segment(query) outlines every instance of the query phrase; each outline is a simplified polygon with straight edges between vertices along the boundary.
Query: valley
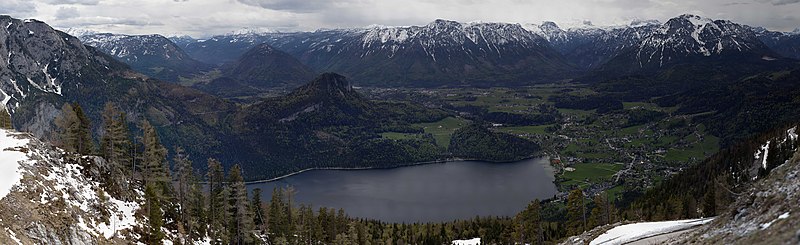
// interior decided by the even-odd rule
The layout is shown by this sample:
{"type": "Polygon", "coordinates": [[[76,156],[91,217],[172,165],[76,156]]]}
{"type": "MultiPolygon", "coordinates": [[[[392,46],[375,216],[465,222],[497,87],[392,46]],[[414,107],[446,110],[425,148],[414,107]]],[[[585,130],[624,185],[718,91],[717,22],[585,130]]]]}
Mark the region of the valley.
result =
{"type": "MultiPolygon", "coordinates": [[[[9,175],[0,188],[0,244],[342,244],[580,244],[614,240],[629,227],[659,227],[621,239],[619,243],[652,237],[660,242],[737,243],[796,243],[796,203],[800,139],[797,135],[800,119],[800,62],[797,58],[799,32],[776,31],[742,22],[683,14],[655,20],[632,19],[616,25],[596,26],[589,21],[567,27],[551,22],[464,22],[435,18],[405,26],[342,27],[307,30],[288,26],[292,31],[236,32],[201,31],[203,38],[167,37],[162,34],[133,35],[54,27],[43,21],[0,15],[0,169],[9,175]],[[783,234],[759,241],[761,234],[783,234]],[[676,230],[688,238],[669,235],[676,230]]],[[[271,4],[235,1],[243,8],[277,8],[271,4]]],[[[55,24],[74,18],[59,7],[55,24]]],[[[81,4],[81,12],[116,0],[81,4]]],[[[175,23],[147,23],[169,29],[175,23]]],[[[170,3],[193,5],[195,0],[170,3]]]]}

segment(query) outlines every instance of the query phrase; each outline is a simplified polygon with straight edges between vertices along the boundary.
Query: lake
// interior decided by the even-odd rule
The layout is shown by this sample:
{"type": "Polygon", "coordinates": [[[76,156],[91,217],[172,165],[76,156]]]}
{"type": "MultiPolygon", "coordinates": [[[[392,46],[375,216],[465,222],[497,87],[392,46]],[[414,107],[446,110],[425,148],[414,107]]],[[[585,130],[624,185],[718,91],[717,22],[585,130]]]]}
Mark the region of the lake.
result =
{"type": "Polygon", "coordinates": [[[553,197],[557,193],[553,172],[547,157],[530,159],[511,163],[494,163],[478,161],[459,161],[386,169],[350,170],[312,170],[270,182],[253,184],[248,184],[248,189],[261,188],[264,201],[268,202],[275,186],[292,186],[295,190],[294,203],[313,204],[315,210],[322,206],[333,208],[342,208],[352,217],[375,219],[387,222],[439,222],[473,218],[477,216],[512,216],[524,209],[529,202],[537,198],[544,199],[553,197]]]}

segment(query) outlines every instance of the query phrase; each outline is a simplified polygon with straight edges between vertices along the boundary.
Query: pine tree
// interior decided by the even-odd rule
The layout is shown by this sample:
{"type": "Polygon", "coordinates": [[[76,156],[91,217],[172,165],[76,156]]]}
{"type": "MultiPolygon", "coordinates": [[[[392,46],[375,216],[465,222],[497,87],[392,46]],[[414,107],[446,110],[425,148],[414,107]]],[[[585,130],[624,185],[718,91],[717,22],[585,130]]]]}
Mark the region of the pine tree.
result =
{"type": "Polygon", "coordinates": [[[609,224],[610,222],[610,205],[606,196],[605,192],[595,195],[593,201],[594,205],[595,205],[591,212],[589,220],[589,228],[609,224]]]}
{"type": "Polygon", "coordinates": [[[58,129],[58,146],[62,147],[64,150],[72,152],[77,152],[78,148],[78,139],[79,141],[78,133],[80,125],[80,122],[76,113],[72,106],[68,103],[65,103],[61,109],[61,113],[56,117],[54,121],[58,129]]]}
{"type": "Polygon", "coordinates": [[[160,198],[158,192],[158,187],[152,184],[147,184],[145,188],[145,199],[146,203],[144,208],[148,219],[147,226],[142,236],[144,244],[161,244],[164,237],[161,227],[163,226],[163,214],[161,208],[160,198]]]}
{"type": "Polygon", "coordinates": [[[72,106],[76,116],[78,120],[78,125],[76,135],[77,135],[76,142],[76,150],[79,154],[86,155],[90,155],[95,153],[95,145],[92,137],[91,128],[91,122],[85,114],[81,106],[75,101],[72,106]]]}
{"type": "Polygon", "coordinates": [[[286,225],[285,205],[283,201],[283,192],[282,188],[275,187],[273,191],[269,206],[268,225],[268,232],[276,237],[286,237],[288,232],[286,225]]]}
{"type": "Polygon", "coordinates": [[[539,244],[543,244],[542,236],[543,234],[541,224],[542,223],[541,216],[541,208],[540,201],[537,199],[530,203],[526,208],[515,217],[516,227],[518,229],[516,232],[519,238],[518,241],[522,243],[539,244]]]}
{"type": "Polygon", "coordinates": [[[206,198],[201,185],[197,182],[197,177],[193,175],[189,180],[188,201],[186,212],[186,227],[189,241],[193,241],[206,235],[206,217],[207,213],[205,207],[205,200],[206,198]]]}
{"type": "Polygon", "coordinates": [[[266,223],[265,216],[262,199],[262,188],[255,188],[252,190],[253,196],[251,202],[252,214],[253,212],[254,225],[258,231],[266,231],[266,223]]]}
{"type": "Polygon", "coordinates": [[[224,173],[220,162],[215,159],[208,159],[208,171],[207,175],[209,192],[207,223],[209,225],[209,229],[207,232],[212,240],[218,242],[226,241],[226,235],[227,231],[225,228],[226,213],[225,204],[226,195],[224,185],[224,173]]]}
{"type": "Polygon", "coordinates": [[[141,140],[143,147],[142,158],[141,156],[143,172],[142,172],[145,183],[152,183],[159,187],[160,194],[165,194],[170,185],[167,170],[165,163],[167,154],[167,150],[161,143],[155,128],[147,120],[143,120],[141,124],[142,135],[141,140]]]}
{"type": "Polygon", "coordinates": [[[178,201],[181,215],[181,220],[185,223],[187,219],[185,210],[188,206],[189,200],[189,195],[190,181],[194,176],[194,172],[192,164],[184,150],[180,147],[176,147],[173,162],[177,173],[176,180],[177,184],[176,197],[178,201]]]}
{"type": "Polygon", "coordinates": [[[111,167],[107,183],[109,183],[111,192],[118,194],[118,196],[127,196],[121,194],[131,189],[130,181],[133,177],[129,167],[132,163],[132,158],[129,153],[131,149],[130,133],[126,123],[124,114],[119,111],[112,103],[107,103],[102,114],[104,133],[101,138],[101,154],[111,165],[111,167]]]}
{"type": "Polygon", "coordinates": [[[567,206],[567,229],[568,235],[576,235],[581,233],[585,231],[586,227],[585,206],[583,193],[580,189],[576,189],[571,191],[568,197],[567,206]]]}
{"type": "Polygon", "coordinates": [[[255,240],[253,236],[254,227],[253,220],[253,216],[251,212],[247,195],[247,190],[241,175],[241,169],[238,164],[232,167],[229,171],[230,203],[232,218],[230,224],[231,241],[235,244],[252,244],[255,240]]]}
{"type": "Polygon", "coordinates": [[[0,129],[14,129],[13,126],[10,112],[7,109],[4,105],[0,105],[0,129]]]}

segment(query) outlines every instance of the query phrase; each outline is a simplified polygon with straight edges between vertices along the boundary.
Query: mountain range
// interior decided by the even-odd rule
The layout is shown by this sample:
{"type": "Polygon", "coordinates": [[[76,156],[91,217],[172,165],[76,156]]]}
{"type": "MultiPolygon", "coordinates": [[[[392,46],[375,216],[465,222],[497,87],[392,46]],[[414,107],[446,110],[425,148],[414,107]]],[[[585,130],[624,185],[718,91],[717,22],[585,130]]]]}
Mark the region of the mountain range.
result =
{"type": "Polygon", "coordinates": [[[178,81],[180,77],[188,77],[199,72],[212,68],[212,66],[198,61],[192,58],[174,43],[165,37],[157,34],[151,35],[141,35],[137,36],[103,33],[95,33],[91,34],[84,34],[78,37],[83,44],[91,46],[129,65],[135,70],[154,78],[167,81],[178,81]]]}

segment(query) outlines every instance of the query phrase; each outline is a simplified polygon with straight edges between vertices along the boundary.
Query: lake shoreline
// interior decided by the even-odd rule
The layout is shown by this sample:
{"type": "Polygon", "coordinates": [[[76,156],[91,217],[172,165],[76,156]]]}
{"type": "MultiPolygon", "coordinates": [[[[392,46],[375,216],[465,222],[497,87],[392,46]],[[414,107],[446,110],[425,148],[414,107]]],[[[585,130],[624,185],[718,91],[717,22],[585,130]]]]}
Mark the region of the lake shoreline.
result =
{"type": "Polygon", "coordinates": [[[521,159],[509,161],[496,161],[477,159],[451,158],[453,159],[418,162],[387,167],[332,167],[310,168],[305,169],[287,174],[277,177],[268,179],[251,181],[245,181],[244,185],[260,184],[272,182],[310,171],[319,170],[343,170],[347,171],[352,170],[354,171],[359,170],[367,170],[390,169],[409,167],[432,164],[441,164],[453,162],[472,161],[481,161],[500,164],[503,163],[510,163],[528,160],[536,158],[549,157],[543,154],[541,155],[533,156],[521,159]]]}

